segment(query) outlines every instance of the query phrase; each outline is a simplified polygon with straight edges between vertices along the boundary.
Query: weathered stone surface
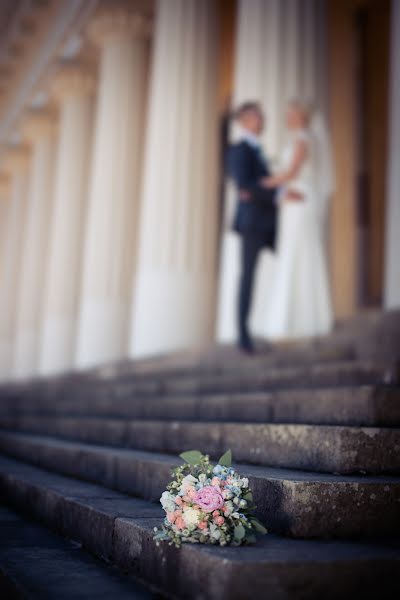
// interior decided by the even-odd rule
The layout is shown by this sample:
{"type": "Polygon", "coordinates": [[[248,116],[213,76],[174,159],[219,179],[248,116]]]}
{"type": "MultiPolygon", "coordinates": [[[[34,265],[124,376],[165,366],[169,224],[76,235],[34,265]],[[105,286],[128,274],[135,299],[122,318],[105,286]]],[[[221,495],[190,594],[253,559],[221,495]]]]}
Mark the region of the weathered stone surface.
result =
{"type": "Polygon", "coordinates": [[[250,598],[270,598],[281,600],[289,598],[350,598],[359,594],[372,598],[377,594],[393,593],[398,586],[395,573],[398,556],[396,550],[392,550],[392,559],[376,561],[372,558],[374,547],[360,544],[340,544],[336,542],[289,540],[269,535],[255,547],[239,548],[211,548],[187,545],[180,550],[164,545],[157,547],[152,539],[151,531],[155,521],[139,521],[135,519],[117,519],[114,537],[114,560],[125,569],[132,569],[142,577],[151,579],[181,598],[246,600],[250,598]],[[385,577],[383,589],[377,584],[380,577],[385,577]]]}
{"type": "Polygon", "coordinates": [[[114,523],[115,517],[132,516],[147,518],[151,514],[161,520],[162,514],[159,506],[151,505],[142,501],[126,497],[114,498],[82,498],[64,497],[63,503],[60,529],[63,534],[80,542],[93,553],[106,559],[111,559],[113,538],[114,523]]]}
{"type": "Polygon", "coordinates": [[[14,417],[0,417],[0,428],[51,435],[73,440],[176,454],[188,449],[197,448],[218,458],[227,448],[231,448],[237,460],[241,462],[322,472],[354,473],[359,472],[382,473],[400,473],[400,429],[390,428],[368,428],[336,426],[239,423],[130,420],[77,417],[33,417],[21,415],[14,417]]]}
{"type": "MultiPolygon", "coordinates": [[[[127,518],[120,516],[116,510],[112,540],[111,559],[120,567],[149,580],[154,584],[181,598],[224,600],[264,599],[266,588],[270,598],[345,598],[357,593],[371,598],[379,592],[381,598],[398,587],[397,573],[400,565],[400,554],[395,543],[388,546],[343,542],[290,540],[269,535],[255,546],[247,548],[210,548],[188,545],[179,551],[164,544],[157,548],[152,538],[152,527],[160,521],[143,515],[143,502],[139,501],[140,505],[137,513],[127,518]]],[[[24,472],[17,464],[15,480],[7,476],[0,478],[2,491],[7,489],[9,499],[25,488],[25,496],[29,497],[32,485],[43,472],[33,467],[24,466],[24,472]]],[[[88,500],[75,498],[77,512],[82,505],[82,515],[89,518],[90,512],[111,516],[112,507],[97,507],[88,500]]],[[[66,520],[64,524],[66,534],[86,544],[87,531],[66,520]]],[[[57,506],[70,514],[70,499],[58,493],[58,504],[50,505],[48,509],[58,511],[57,506]]],[[[44,484],[37,486],[37,498],[45,500],[49,488],[44,484]]],[[[45,523],[52,524],[57,520],[47,512],[43,515],[45,523]]],[[[12,471],[14,462],[1,459],[2,471],[7,462],[8,472],[12,471]]],[[[37,516],[38,504],[28,505],[25,509],[37,516]]],[[[132,514],[136,502],[131,498],[132,514]]],[[[64,486],[68,487],[68,479],[64,478],[64,486]]],[[[108,546],[101,553],[107,554],[108,546]]]]}
{"type": "Polygon", "coordinates": [[[281,389],[320,388],[335,386],[399,383],[399,365],[394,361],[366,360],[319,363],[306,365],[253,369],[246,366],[227,372],[191,372],[165,377],[156,373],[148,378],[129,376],[107,379],[86,375],[72,375],[68,377],[39,380],[0,387],[0,400],[5,407],[17,404],[26,408],[35,403],[51,399],[55,402],[73,399],[77,402],[91,400],[132,400],[135,396],[139,398],[170,395],[192,395],[216,393],[233,393],[264,392],[281,389]]]}
{"type": "Polygon", "coordinates": [[[115,569],[93,558],[75,544],[62,538],[6,509],[0,507],[0,568],[8,585],[9,595],[0,578],[0,591],[4,599],[28,598],[32,600],[54,599],[61,600],[109,600],[113,598],[120,600],[142,600],[154,598],[153,594],[131,578],[125,577],[115,569]]]}
{"type": "Polygon", "coordinates": [[[268,391],[281,389],[320,388],[332,386],[361,385],[399,383],[399,368],[397,362],[382,362],[371,360],[364,360],[304,365],[251,370],[238,369],[231,372],[213,373],[187,373],[166,378],[157,378],[156,373],[151,380],[128,376],[109,380],[93,381],[71,385],[69,392],[70,397],[74,396],[78,399],[103,397],[123,399],[131,399],[136,396],[140,398],[149,396],[206,394],[222,392],[229,393],[256,391],[268,391]]]}
{"type": "MultiPolygon", "coordinates": [[[[250,466],[238,465],[239,471],[250,479],[259,516],[266,524],[270,530],[296,537],[392,537],[400,534],[400,478],[364,477],[346,477],[250,466]]],[[[171,469],[179,463],[178,459],[166,455],[86,445],[30,436],[6,434],[0,436],[0,449],[20,459],[33,462],[41,467],[50,468],[67,475],[86,479],[91,482],[102,483],[117,490],[157,502],[169,479],[171,469]]],[[[102,504],[120,502],[120,497],[101,500],[102,504]]]]}
{"type": "MultiPolygon", "coordinates": [[[[125,361],[97,369],[0,387],[0,415],[2,427],[54,436],[58,438],[0,433],[0,446],[11,455],[86,482],[71,479],[6,459],[0,459],[0,496],[95,552],[163,588],[171,596],[198,600],[266,598],[293,600],[309,598],[392,598],[400,595],[398,588],[399,548],[393,539],[400,531],[399,504],[399,478],[392,476],[348,475],[353,472],[400,472],[400,393],[399,382],[400,336],[400,312],[358,318],[324,339],[279,346],[250,359],[243,359],[231,348],[220,348],[137,362],[125,361]],[[155,547],[150,529],[162,519],[159,505],[147,503],[158,498],[170,476],[168,471],[178,460],[170,455],[196,446],[216,457],[230,446],[241,464],[238,468],[250,479],[259,514],[271,530],[291,536],[292,540],[269,536],[255,547],[237,550],[186,546],[179,552],[167,546],[155,547]],[[325,537],[391,536],[391,543],[354,544],[321,540],[325,537]],[[346,475],[330,475],[315,471],[340,471],[346,475]],[[300,540],[293,537],[320,537],[320,541],[300,540]],[[124,496],[121,492],[144,497],[144,501],[124,496]]],[[[0,590],[5,580],[0,568],[0,590]]]]}
{"type": "Polygon", "coordinates": [[[335,388],[274,390],[270,392],[236,393],[229,394],[225,393],[207,395],[148,397],[145,402],[136,397],[127,399],[110,396],[80,399],[68,398],[57,399],[44,397],[31,402],[0,402],[0,415],[7,416],[23,414],[27,415],[80,416],[100,416],[112,418],[199,420],[293,423],[354,425],[371,426],[400,426],[400,388],[396,386],[367,386],[335,388]]]}

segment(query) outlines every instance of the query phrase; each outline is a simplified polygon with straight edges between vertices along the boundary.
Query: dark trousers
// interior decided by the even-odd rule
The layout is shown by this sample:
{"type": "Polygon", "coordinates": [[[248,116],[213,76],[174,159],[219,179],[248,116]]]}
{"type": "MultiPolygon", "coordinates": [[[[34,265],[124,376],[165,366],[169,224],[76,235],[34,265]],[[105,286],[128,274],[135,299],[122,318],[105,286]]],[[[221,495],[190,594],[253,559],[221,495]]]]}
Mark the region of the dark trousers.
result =
{"type": "Polygon", "coordinates": [[[241,346],[247,347],[251,346],[251,338],[248,329],[248,321],[252,298],[254,283],[254,277],[259,254],[265,244],[265,235],[261,232],[254,232],[250,233],[242,234],[241,245],[241,272],[239,284],[238,305],[238,331],[239,337],[238,341],[241,346]]]}

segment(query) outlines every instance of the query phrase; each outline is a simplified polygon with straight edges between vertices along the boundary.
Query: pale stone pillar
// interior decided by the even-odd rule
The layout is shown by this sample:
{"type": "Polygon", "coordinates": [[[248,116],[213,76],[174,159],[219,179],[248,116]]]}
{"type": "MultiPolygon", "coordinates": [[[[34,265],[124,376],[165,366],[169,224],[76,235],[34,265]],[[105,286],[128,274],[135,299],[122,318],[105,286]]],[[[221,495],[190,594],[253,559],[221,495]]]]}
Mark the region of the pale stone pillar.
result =
{"type": "Polygon", "coordinates": [[[54,192],[54,205],[50,229],[50,238],[48,264],[44,297],[44,316],[39,367],[40,373],[47,374],[72,368],[75,350],[84,225],[87,203],[89,161],[91,145],[94,78],[90,72],[77,65],[66,65],[58,72],[52,83],[53,94],[60,104],[60,113],[59,134],[54,192]]]}
{"type": "Polygon", "coordinates": [[[144,119],[148,49],[147,42],[150,24],[149,19],[135,10],[136,2],[127,2],[125,8],[116,3],[116,8],[99,12],[90,26],[89,33],[92,39],[101,46],[98,101],[95,122],[95,132],[89,194],[89,204],[84,253],[84,261],[76,363],[80,368],[126,356],[128,349],[129,316],[131,297],[131,285],[135,264],[137,211],[141,169],[142,133],[144,119]]]}
{"type": "Polygon", "coordinates": [[[218,130],[216,115],[216,30],[215,2],[207,0],[172,0],[158,2],[155,35],[155,50],[152,76],[141,219],[139,258],[135,289],[131,335],[131,354],[140,356],[180,349],[209,342],[213,336],[215,301],[215,261],[217,210],[216,175],[217,156],[216,149],[218,130]]]}
{"type": "Polygon", "coordinates": [[[27,205],[27,189],[29,152],[27,148],[8,148],[5,164],[5,168],[10,174],[10,194],[4,212],[4,238],[2,242],[2,254],[0,278],[0,380],[12,378],[13,366],[13,351],[15,340],[16,308],[21,270],[22,249],[25,232],[25,220],[27,205]]]}
{"type": "Polygon", "coordinates": [[[49,229],[52,204],[55,146],[55,129],[54,118],[48,111],[32,111],[27,117],[23,129],[24,135],[32,144],[32,160],[28,190],[28,204],[27,209],[20,282],[17,307],[16,338],[14,357],[14,374],[18,377],[32,376],[38,372],[40,336],[43,313],[43,293],[49,245],[49,229]]]}
{"type": "MultiPolygon", "coordinates": [[[[1,286],[1,275],[4,271],[5,246],[6,244],[6,236],[8,221],[8,216],[10,208],[10,178],[5,172],[0,174],[0,288],[1,286]]],[[[0,296],[0,303],[1,301],[1,294],[0,296]]]]}
{"type": "MultiPolygon", "coordinates": [[[[233,102],[235,106],[246,100],[258,100],[266,110],[267,126],[261,141],[267,155],[272,160],[271,167],[277,167],[275,160],[280,156],[285,139],[284,113],[286,104],[294,96],[313,100],[324,110],[324,47],[322,42],[324,35],[324,3],[317,0],[238,0],[238,22],[236,46],[234,91],[233,102]]],[[[217,339],[222,342],[232,342],[236,336],[236,300],[240,261],[240,239],[231,229],[236,194],[230,185],[226,195],[225,215],[220,264],[217,327],[217,339]]],[[[266,308],[276,265],[273,254],[269,252],[262,252],[258,266],[251,318],[251,329],[254,334],[262,336],[265,329],[266,308]]],[[[237,133],[233,127],[231,134],[234,140],[237,133]]]]}
{"type": "Polygon", "coordinates": [[[5,301],[5,294],[7,289],[8,259],[10,258],[6,255],[7,249],[7,234],[10,222],[10,212],[12,204],[10,197],[10,180],[7,173],[0,175],[0,382],[7,374],[10,362],[9,357],[9,350],[10,346],[7,342],[5,329],[8,324],[5,320],[4,312],[6,308],[5,301]]]}
{"type": "Polygon", "coordinates": [[[391,44],[390,63],[391,67],[390,84],[389,143],[387,185],[386,232],[385,241],[385,280],[384,303],[386,308],[400,308],[400,271],[399,267],[400,245],[400,202],[399,198],[400,192],[400,5],[398,1],[393,0],[391,20],[392,24],[391,33],[391,44]]]}

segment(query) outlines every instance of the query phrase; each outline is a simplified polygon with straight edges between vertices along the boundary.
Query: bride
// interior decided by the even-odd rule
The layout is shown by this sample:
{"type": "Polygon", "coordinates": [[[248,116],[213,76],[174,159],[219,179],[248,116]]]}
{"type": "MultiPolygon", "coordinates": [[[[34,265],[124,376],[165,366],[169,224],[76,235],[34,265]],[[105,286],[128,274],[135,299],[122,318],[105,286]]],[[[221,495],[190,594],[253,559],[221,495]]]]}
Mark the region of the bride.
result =
{"type": "Polygon", "coordinates": [[[333,190],[333,174],[328,137],[322,119],[318,114],[312,115],[308,104],[295,100],[289,103],[286,115],[286,123],[290,133],[290,141],[282,156],[282,171],[275,176],[264,178],[262,184],[267,187],[280,186],[280,218],[276,272],[276,278],[271,290],[271,295],[264,325],[264,334],[271,339],[286,339],[313,336],[329,332],[333,321],[324,244],[326,219],[329,198],[333,190]],[[291,202],[286,199],[288,189],[291,191],[291,202]],[[297,197],[297,201],[293,201],[293,196],[297,197]]]}

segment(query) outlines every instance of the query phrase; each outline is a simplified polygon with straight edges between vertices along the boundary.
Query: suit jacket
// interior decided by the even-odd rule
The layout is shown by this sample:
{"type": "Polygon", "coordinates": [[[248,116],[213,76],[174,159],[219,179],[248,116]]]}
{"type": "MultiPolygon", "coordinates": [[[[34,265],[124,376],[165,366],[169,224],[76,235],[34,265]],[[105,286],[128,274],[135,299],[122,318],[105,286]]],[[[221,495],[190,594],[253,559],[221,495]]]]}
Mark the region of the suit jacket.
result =
{"type": "Polygon", "coordinates": [[[276,188],[267,189],[260,186],[259,181],[262,177],[270,175],[269,166],[258,149],[244,140],[229,147],[227,155],[227,168],[228,174],[234,181],[238,189],[250,191],[251,200],[244,202],[238,198],[233,225],[233,229],[241,235],[259,232],[263,233],[265,246],[275,250],[277,226],[276,188]]]}

